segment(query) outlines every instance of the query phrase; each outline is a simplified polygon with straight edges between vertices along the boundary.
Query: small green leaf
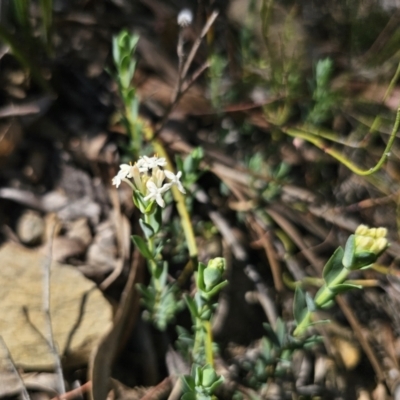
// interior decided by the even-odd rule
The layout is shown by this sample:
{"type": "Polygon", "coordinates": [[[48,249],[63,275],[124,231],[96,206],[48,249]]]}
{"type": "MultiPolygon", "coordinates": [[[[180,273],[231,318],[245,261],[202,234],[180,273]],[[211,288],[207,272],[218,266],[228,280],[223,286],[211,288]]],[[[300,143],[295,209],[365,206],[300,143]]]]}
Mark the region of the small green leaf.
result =
{"type": "Polygon", "coordinates": [[[263,326],[267,333],[268,338],[270,339],[275,346],[275,347],[279,348],[280,346],[280,341],[277,335],[273,329],[272,329],[271,325],[267,323],[263,323],[263,326]]]}
{"type": "Polygon", "coordinates": [[[336,285],[335,286],[330,288],[335,294],[335,295],[354,289],[360,289],[363,287],[359,285],[347,284],[349,283],[345,283],[336,285]]]}
{"type": "Polygon", "coordinates": [[[338,274],[342,271],[343,267],[342,261],[344,253],[344,251],[342,247],[338,247],[335,251],[326,264],[323,270],[323,278],[326,284],[329,286],[332,281],[336,278],[338,274]]]}
{"type": "Polygon", "coordinates": [[[355,257],[356,260],[354,264],[355,264],[355,268],[353,269],[359,269],[361,270],[370,268],[375,261],[376,263],[377,257],[378,256],[374,253],[365,251],[366,252],[361,252],[356,254],[355,257]]]}
{"type": "Polygon", "coordinates": [[[306,299],[307,309],[309,312],[315,312],[316,310],[316,306],[313,299],[309,293],[307,291],[306,295],[306,299]]]}
{"type": "Polygon", "coordinates": [[[213,287],[214,288],[206,292],[205,291],[200,294],[205,298],[209,300],[213,297],[226,286],[228,285],[228,281],[226,280],[224,280],[224,281],[220,283],[213,287]]]}
{"type": "Polygon", "coordinates": [[[116,66],[120,65],[119,64],[120,54],[120,50],[117,36],[114,36],[112,39],[112,47],[113,59],[116,66]]]}
{"type": "Polygon", "coordinates": [[[262,337],[261,342],[262,355],[263,357],[267,362],[270,361],[272,354],[271,355],[272,349],[272,345],[271,341],[267,338],[266,337],[262,337]]]}
{"type": "Polygon", "coordinates": [[[200,262],[198,264],[198,270],[196,278],[196,282],[197,288],[201,291],[205,292],[206,290],[204,280],[204,270],[206,269],[206,265],[200,262]]]}
{"type": "Polygon", "coordinates": [[[213,382],[213,383],[209,388],[210,393],[214,393],[215,390],[224,382],[224,378],[223,376],[219,376],[219,378],[213,382]]]}
{"type": "Polygon", "coordinates": [[[202,386],[206,387],[210,387],[218,378],[218,377],[215,371],[211,366],[207,364],[204,368],[203,366],[202,377],[202,386]]]}
{"type": "Polygon", "coordinates": [[[163,264],[162,268],[159,269],[162,271],[158,279],[160,284],[162,288],[163,287],[165,286],[167,282],[168,272],[168,265],[167,261],[164,261],[163,264]]]}
{"type": "Polygon", "coordinates": [[[322,309],[328,309],[334,306],[335,304],[336,303],[332,300],[330,300],[328,301],[319,307],[322,309]]]}
{"type": "Polygon", "coordinates": [[[286,326],[282,319],[280,318],[278,318],[276,322],[276,334],[281,348],[284,347],[286,341],[286,337],[287,333],[286,326]]]}
{"type": "Polygon", "coordinates": [[[355,235],[350,235],[346,243],[343,257],[342,262],[345,268],[350,269],[352,268],[354,262],[355,252],[355,247],[356,249],[355,242],[355,235]]]}
{"type": "Polygon", "coordinates": [[[295,320],[298,325],[302,322],[304,318],[307,313],[307,305],[306,301],[305,292],[298,286],[297,285],[295,292],[293,304],[293,312],[295,320]]]}
{"type": "Polygon", "coordinates": [[[146,243],[142,237],[136,235],[132,235],[132,239],[135,245],[139,250],[140,252],[145,258],[150,260],[153,259],[153,256],[148,248],[146,243]]]}
{"type": "Polygon", "coordinates": [[[149,205],[145,208],[144,213],[146,214],[150,214],[154,213],[155,209],[158,207],[156,202],[155,201],[151,201],[149,205]]]}
{"type": "Polygon", "coordinates": [[[184,298],[191,314],[193,319],[195,319],[199,317],[196,304],[194,300],[194,299],[187,295],[183,297],[184,298]]]}
{"type": "Polygon", "coordinates": [[[155,233],[157,233],[160,231],[162,224],[162,208],[160,207],[156,207],[155,212],[151,214],[150,215],[150,221],[149,221],[155,233]]]}
{"type": "Polygon", "coordinates": [[[187,392],[189,393],[185,393],[181,398],[181,400],[198,400],[196,394],[193,392],[187,392]]]}
{"type": "Polygon", "coordinates": [[[147,239],[149,239],[153,237],[154,235],[154,233],[153,229],[150,225],[143,221],[144,220],[140,218],[139,221],[139,223],[146,238],[147,239]]]}
{"type": "Polygon", "coordinates": [[[202,370],[200,366],[196,365],[192,367],[192,372],[191,374],[194,378],[196,387],[197,386],[201,386],[202,380],[202,370]]]}
{"type": "Polygon", "coordinates": [[[137,190],[136,189],[133,193],[133,201],[135,205],[140,211],[143,215],[145,213],[146,209],[146,203],[144,200],[144,196],[137,190]]]}
{"type": "Polygon", "coordinates": [[[195,389],[195,383],[193,377],[188,375],[184,375],[186,376],[182,376],[182,381],[184,385],[183,391],[194,391],[195,389]]]}
{"type": "Polygon", "coordinates": [[[129,42],[131,52],[133,53],[135,50],[138,43],[140,36],[136,34],[132,34],[131,36],[130,34],[130,44],[129,42]]]}

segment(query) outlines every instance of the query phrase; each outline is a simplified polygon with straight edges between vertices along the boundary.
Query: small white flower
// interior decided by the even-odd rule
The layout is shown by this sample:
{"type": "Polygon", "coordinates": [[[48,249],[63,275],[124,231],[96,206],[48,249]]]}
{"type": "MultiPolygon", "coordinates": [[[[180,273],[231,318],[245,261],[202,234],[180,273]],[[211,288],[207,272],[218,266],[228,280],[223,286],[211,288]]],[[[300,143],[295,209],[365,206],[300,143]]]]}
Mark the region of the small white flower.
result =
{"type": "Polygon", "coordinates": [[[116,175],[112,180],[112,184],[116,186],[117,189],[121,183],[121,177],[118,175],[116,175]]]}
{"type": "Polygon", "coordinates": [[[182,174],[182,173],[180,170],[176,175],[172,172],[167,170],[164,170],[164,173],[166,177],[170,180],[170,184],[176,185],[178,189],[181,193],[185,194],[186,192],[181,182],[180,183],[180,178],[182,174]]]}
{"type": "Polygon", "coordinates": [[[132,178],[133,176],[133,166],[129,164],[120,164],[120,169],[117,174],[112,180],[112,184],[116,186],[118,188],[122,181],[124,181],[130,185],[132,188],[133,186],[130,181],[125,178],[132,178]]]}
{"type": "Polygon", "coordinates": [[[140,174],[140,169],[136,163],[135,163],[132,168],[131,170],[131,174],[133,178],[135,185],[136,189],[140,191],[142,193],[144,192],[144,188],[141,175],[140,174]]]}
{"type": "Polygon", "coordinates": [[[160,169],[157,167],[156,167],[152,169],[152,179],[156,185],[156,186],[160,188],[162,185],[165,178],[165,176],[164,171],[160,169]]]}
{"type": "Polygon", "coordinates": [[[165,205],[165,203],[162,197],[163,189],[164,188],[158,188],[155,183],[151,180],[149,180],[146,185],[146,186],[148,190],[148,195],[143,199],[146,201],[151,200],[155,200],[159,206],[163,208],[165,205]]]}
{"type": "Polygon", "coordinates": [[[122,178],[128,177],[129,178],[133,177],[132,176],[132,165],[128,164],[121,164],[120,166],[120,170],[117,175],[118,175],[122,178]]]}
{"type": "Polygon", "coordinates": [[[187,8],[183,8],[178,15],[177,20],[178,25],[182,27],[186,27],[190,25],[192,22],[193,18],[193,14],[191,10],[187,8]]]}
{"type": "Polygon", "coordinates": [[[138,161],[138,165],[141,170],[141,172],[145,172],[151,169],[158,167],[162,167],[166,166],[167,162],[166,162],[165,158],[152,157],[142,156],[144,157],[140,157],[138,161]]]}

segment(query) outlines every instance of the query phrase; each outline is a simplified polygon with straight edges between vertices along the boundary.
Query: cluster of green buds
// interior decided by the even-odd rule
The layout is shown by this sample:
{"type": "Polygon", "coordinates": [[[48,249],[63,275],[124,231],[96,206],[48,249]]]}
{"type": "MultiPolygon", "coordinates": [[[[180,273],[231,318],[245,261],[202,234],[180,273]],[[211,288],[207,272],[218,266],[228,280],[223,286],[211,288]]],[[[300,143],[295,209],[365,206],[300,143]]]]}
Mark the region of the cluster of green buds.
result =
{"type": "Polygon", "coordinates": [[[294,303],[294,315],[297,325],[293,336],[299,336],[303,334],[312,323],[312,315],[315,310],[320,309],[327,308],[333,305],[335,296],[346,291],[356,288],[361,288],[361,286],[353,284],[346,280],[351,271],[366,269],[372,266],[383,252],[388,246],[388,240],[386,239],[387,231],[385,228],[369,228],[364,225],[360,225],[356,230],[354,234],[349,237],[346,243],[345,248],[339,247],[328,261],[323,270],[323,284],[313,299],[299,287],[296,288],[294,303]]]}
{"type": "Polygon", "coordinates": [[[165,205],[164,195],[175,185],[183,194],[185,191],[180,180],[182,174],[180,170],[176,175],[165,168],[167,164],[165,158],[143,156],[134,164],[122,164],[118,173],[111,182],[117,187],[124,181],[132,188],[133,202],[143,215],[139,222],[143,232],[143,236],[133,235],[132,240],[147,262],[151,276],[150,286],[138,285],[142,295],[142,302],[147,310],[144,314],[146,318],[154,323],[158,329],[165,330],[166,326],[174,317],[176,313],[184,304],[178,300],[178,291],[175,285],[168,282],[168,263],[162,259],[163,242],[162,235],[159,235],[162,230],[162,209],[165,205]]]}
{"type": "Polygon", "coordinates": [[[212,395],[217,388],[223,383],[223,377],[217,375],[213,367],[208,364],[202,367],[193,364],[191,375],[183,377],[184,387],[184,394],[181,398],[181,400],[210,400],[214,397],[212,395]]]}
{"type": "Polygon", "coordinates": [[[136,68],[136,60],[134,56],[139,39],[139,35],[133,34],[126,30],[122,30],[119,34],[113,37],[112,44],[112,52],[115,69],[115,71],[108,71],[118,86],[119,93],[124,105],[124,109],[122,113],[122,120],[130,140],[128,147],[130,154],[138,155],[142,147],[142,139],[143,135],[142,131],[143,125],[139,115],[139,110],[140,100],[137,94],[137,90],[131,84],[136,68]]]}
{"type": "Polygon", "coordinates": [[[223,381],[223,377],[217,375],[213,367],[213,346],[211,330],[211,321],[217,304],[212,300],[228,282],[223,279],[226,266],[224,258],[217,257],[209,261],[207,265],[199,263],[198,271],[196,275],[196,293],[194,298],[187,296],[185,298],[192,317],[194,328],[194,340],[189,352],[192,363],[192,370],[191,375],[183,377],[184,387],[184,394],[181,400],[210,400],[214,398],[213,394],[215,390],[223,381]]]}

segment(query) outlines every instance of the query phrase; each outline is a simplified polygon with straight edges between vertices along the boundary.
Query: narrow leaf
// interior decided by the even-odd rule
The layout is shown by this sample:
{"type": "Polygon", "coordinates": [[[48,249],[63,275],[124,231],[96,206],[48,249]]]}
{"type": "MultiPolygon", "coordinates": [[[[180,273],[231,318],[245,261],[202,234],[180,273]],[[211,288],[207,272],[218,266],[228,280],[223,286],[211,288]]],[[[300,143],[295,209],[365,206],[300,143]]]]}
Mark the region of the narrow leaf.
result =
{"type": "Polygon", "coordinates": [[[272,328],[270,324],[266,323],[264,323],[263,326],[264,328],[267,332],[268,339],[270,339],[273,344],[277,347],[279,348],[280,346],[280,342],[278,337],[274,330],[272,328]]]}
{"type": "Polygon", "coordinates": [[[136,235],[132,235],[132,239],[135,245],[143,256],[147,259],[151,260],[153,257],[149,249],[148,248],[146,243],[142,237],[136,235]]]}
{"type": "Polygon", "coordinates": [[[330,288],[335,294],[343,293],[344,292],[354,289],[361,289],[362,287],[363,286],[350,284],[346,283],[342,283],[344,284],[339,284],[335,286],[330,288]]]}
{"type": "Polygon", "coordinates": [[[285,324],[281,318],[278,318],[276,324],[276,334],[279,341],[279,344],[281,348],[284,347],[286,340],[286,333],[287,333],[285,324]]]}
{"type": "Polygon", "coordinates": [[[355,253],[355,235],[351,235],[346,242],[344,254],[342,261],[343,265],[348,269],[351,269],[352,266],[354,261],[355,253]]]}
{"type": "Polygon", "coordinates": [[[298,286],[297,285],[295,292],[295,294],[293,304],[293,312],[295,320],[299,325],[303,320],[307,312],[307,305],[305,296],[305,292],[298,286]]]}
{"type": "Polygon", "coordinates": [[[313,299],[308,292],[307,294],[306,292],[306,300],[307,308],[309,312],[315,312],[316,310],[316,306],[313,299]]]}
{"type": "Polygon", "coordinates": [[[342,258],[343,260],[344,251],[342,247],[338,247],[335,251],[326,264],[323,270],[323,277],[328,287],[330,284],[342,270],[343,269],[342,258]]]}
{"type": "Polygon", "coordinates": [[[140,218],[139,221],[139,223],[146,238],[147,239],[149,239],[154,236],[154,231],[152,227],[150,225],[143,221],[144,220],[140,218]]]}

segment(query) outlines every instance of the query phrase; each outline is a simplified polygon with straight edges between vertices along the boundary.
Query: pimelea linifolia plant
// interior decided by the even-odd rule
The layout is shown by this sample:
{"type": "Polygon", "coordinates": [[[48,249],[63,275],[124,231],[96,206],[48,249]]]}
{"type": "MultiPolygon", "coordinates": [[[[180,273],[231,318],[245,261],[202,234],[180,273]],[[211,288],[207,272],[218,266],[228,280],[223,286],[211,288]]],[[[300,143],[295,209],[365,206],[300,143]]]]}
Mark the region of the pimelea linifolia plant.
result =
{"type": "Polygon", "coordinates": [[[261,341],[258,357],[253,361],[244,360],[242,366],[247,372],[246,377],[250,386],[261,389],[266,383],[268,378],[282,376],[290,371],[293,354],[296,350],[312,346],[321,339],[317,335],[307,336],[307,332],[310,327],[316,324],[329,321],[322,321],[315,318],[315,311],[328,308],[334,304],[335,297],[339,294],[362,286],[354,284],[348,279],[350,272],[370,268],[388,246],[387,233],[386,228],[370,228],[361,224],[348,239],[344,248],[338,247],[323,268],[323,283],[314,298],[302,289],[300,285],[296,287],[293,305],[293,310],[296,327],[292,333],[287,328],[285,324],[281,319],[277,320],[275,330],[268,324],[264,324],[267,334],[261,341]]]}
{"type": "Polygon", "coordinates": [[[124,29],[117,35],[113,37],[113,42],[112,51],[115,71],[108,71],[118,86],[118,91],[124,106],[122,113],[122,122],[130,138],[128,151],[137,158],[142,148],[143,124],[139,116],[139,109],[140,101],[135,88],[131,83],[136,69],[136,60],[134,56],[139,39],[139,36],[131,33],[124,29]]]}
{"type": "Polygon", "coordinates": [[[181,308],[183,303],[179,301],[176,286],[168,282],[168,263],[162,258],[163,242],[161,235],[162,229],[162,210],[165,206],[164,196],[174,184],[180,192],[186,193],[180,181],[181,171],[176,174],[166,169],[166,160],[163,158],[142,156],[134,165],[122,164],[118,173],[112,181],[117,188],[123,182],[127,183],[132,189],[133,202],[142,215],[139,221],[144,236],[133,235],[132,240],[147,261],[151,279],[149,286],[139,285],[142,296],[142,301],[147,311],[144,315],[146,319],[152,321],[158,329],[165,330],[166,326],[174,317],[177,311],[181,308]]]}
{"type": "Polygon", "coordinates": [[[184,296],[192,317],[194,334],[194,339],[190,347],[189,355],[192,365],[191,374],[183,377],[183,393],[182,400],[209,400],[217,398],[213,395],[217,387],[221,385],[223,381],[223,377],[218,375],[215,370],[213,364],[213,346],[211,330],[211,321],[217,304],[215,298],[222,288],[226,286],[228,282],[223,277],[225,270],[225,259],[218,257],[209,261],[207,265],[199,263],[195,281],[196,285],[196,292],[193,298],[189,296],[184,296]]]}
{"type": "MultiPolygon", "coordinates": [[[[168,263],[162,259],[163,243],[159,235],[162,230],[162,210],[165,206],[164,194],[174,185],[184,194],[185,190],[180,182],[181,170],[176,174],[166,169],[166,160],[163,158],[142,156],[135,164],[122,164],[118,173],[111,182],[118,188],[123,181],[132,188],[133,202],[143,216],[139,221],[144,237],[133,235],[132,239],[142,255],[146,258],[151,278],[149,286],[139,285],[143,303],[147,310],[145,317],[153,322],[158,329],[163,330],[182,306],[176,286],[168,282],[168,263]]],[[[191,342],[190,359],[192,366],[191,375],[183,377],[184,387],[182,400],[204,400],[216,398],[212,394],[224,379],[218,376],[213,366],[213,347],[211,329],[211,320],[217,305],[214,298],[227,283],[223,278],[225,267],[225,260],[221,258],[216,258],[209,261],[208,265],[199,263],[196,275],[196,292],[193,298],[189,296],[184,296],[190,311],[194,327],[194,339],[188,338],[191,342]]]]}
{"type": "Polygon", "coordinates": [[[339,294],[355,288],[362,288],[361,286],[352,284],[347,281],[349,274],[353,271],[367,269],[371,267],[388,246],[388,240],[386,239],[387,229],[383,228],[369,228],[364,225],[360,225],[352,235],[348,239],[344,248],[338,247],[326,264],[323,270],[323,279],[324,283],[313,299],[309,294],[303,292],[299,287],[296,289],[294,301],[294,315],[297,326],[292,335],[299,337],[305,333],[309,326],[313,325],[313,313],[318,309],[322,309],[327,308],[333,305],[335,296],[339,294]]]}

